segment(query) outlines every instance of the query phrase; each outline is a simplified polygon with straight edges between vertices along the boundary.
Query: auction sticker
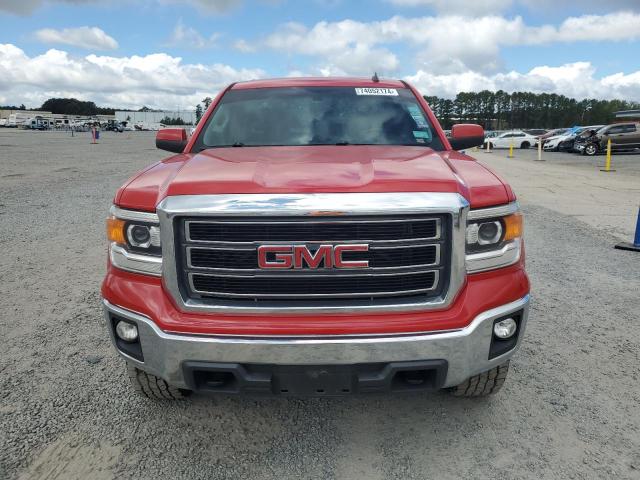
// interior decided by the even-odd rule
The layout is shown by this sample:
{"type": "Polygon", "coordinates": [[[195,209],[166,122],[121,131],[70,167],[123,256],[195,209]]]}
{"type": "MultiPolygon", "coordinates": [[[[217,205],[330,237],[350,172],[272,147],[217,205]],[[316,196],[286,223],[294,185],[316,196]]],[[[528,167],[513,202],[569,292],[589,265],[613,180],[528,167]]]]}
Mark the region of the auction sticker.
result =
{"type": "Polygon", "coordinates": [[[398,96],[398,93],[396,89],[386,88],[355,88],[356,95],[365,95],[386,96],[398,96]]]}

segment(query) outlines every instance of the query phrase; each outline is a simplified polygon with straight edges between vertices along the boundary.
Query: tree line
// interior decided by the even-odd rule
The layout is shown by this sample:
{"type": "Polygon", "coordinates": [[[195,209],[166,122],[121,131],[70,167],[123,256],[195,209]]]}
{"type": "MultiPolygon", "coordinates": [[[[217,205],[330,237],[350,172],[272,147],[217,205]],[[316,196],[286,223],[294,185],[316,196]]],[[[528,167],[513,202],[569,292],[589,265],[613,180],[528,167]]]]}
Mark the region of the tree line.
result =
{"type": "Polygon", "coordinates": [[[161,110],[155,110],[145,106],[137,110],[121,108],[104,107],[100,107],[91,101],[84,101],[73,98],[50,98],[43,103],[41,107],[33,109],[27,109],[24,104],[17,106],[12,105],[0,106],[0,109],[13,110],[47,111],[56,114],[60,114],[84,116],[107,115],[114,115],[116,110],[121,111],[156,112],[161,110]]]}
{"type": "Polygon", "coordinates": [[[434,96],[423,96],[444,128],[449,130],[454,123],[477,123],[483,125],[485,129],[534,128],[547,128],[566,127],[576,125],[589,125],[608,124],[613,120],[615,111],[633,109],[640,109],[640,103],[620,100],[604,100],[590,99],[578,100],[561,95],[544,93],[522,92],[507,93],[501,90],[495,92],[485,90],[478,92],[459,92],[453,100],[434,96]]]}
{"type": "MultiPolygon", "coordinates": [[[[544,93],[520,92],[508,93],[501,90],[495,92],[484,90],[479,92],[460,92],[452,99],[429,96],[424,96],[444,129],[449,129],[455,123],[479,123],[487,129],[530,128],[550,128],[583,125],[608,124],[613,120],[613,112],[621,110],[640,109],[640,103],[620,100],[604,100],[590,99],[578,100],[561,95],[544,93]]],[[[56,114],[91,116],[100,114],[113,115],[116,110],[131,111],[135,110],[96,106],[95,102],[78,100],[74,98],[52,98],[45,101],[38,110],[49,111],[56,114]]],[[[197,122],[212,102],[211,97],[206,97],[195,109],[197,122]]],[[[25,106],[0,107],[25,110],[25,106]]],[[[144,105],[139,111],[154,111],[144,105]]]]}

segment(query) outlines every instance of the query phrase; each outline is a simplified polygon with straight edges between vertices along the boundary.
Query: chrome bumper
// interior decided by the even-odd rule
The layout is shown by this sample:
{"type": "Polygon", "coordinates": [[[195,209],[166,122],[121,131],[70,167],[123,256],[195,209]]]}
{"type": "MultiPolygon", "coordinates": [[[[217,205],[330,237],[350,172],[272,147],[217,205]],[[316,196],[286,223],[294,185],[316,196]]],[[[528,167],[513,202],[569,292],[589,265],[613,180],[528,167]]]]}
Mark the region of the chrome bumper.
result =
{"type": "Polygon", "coordinates": [[[162,378],[176,387],[187,388],[183,368],[184,362],[191,361],[247,364],[251,363],[287,365],[330,365],[446,359],[448,367],[444,388],[460,384],[470,377],[499,365],[511,357],[518,348],[523,338],[528,316],[530,296],[528,295],[516,301],[482,313],[475,318],[468,327],[460,330],[422,334],[383,336],[303,338],[273,338],[265,337],[253,338],[226,336],[198,336],[166,333],[147,317],[111,304],[103,299],[105,316],[114,346],[115,339],[108,313],[137,323],[145,362],[140,362],[117,349],[121,356],[139,368],[162,378]],[[517,346],[505,354],[488,360],[494,319],[523,310],[517,346]]]}

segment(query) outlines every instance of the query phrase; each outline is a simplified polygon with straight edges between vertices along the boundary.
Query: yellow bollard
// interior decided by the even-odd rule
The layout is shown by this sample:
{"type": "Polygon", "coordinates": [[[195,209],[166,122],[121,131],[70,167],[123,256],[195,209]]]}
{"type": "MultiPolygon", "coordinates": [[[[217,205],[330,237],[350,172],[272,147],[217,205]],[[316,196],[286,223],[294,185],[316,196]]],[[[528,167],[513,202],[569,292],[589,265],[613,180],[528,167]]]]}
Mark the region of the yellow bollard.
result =
{"type": "Polygon", "coordinates": [[[608,139],[607,145],[606,156],[605,168],[600,171],[607,172],[614,172],[617,170],[612,170],[611,167],[611,139],[608,139]]]}
{"type": "Polygon", "coordinates": [[[513,142],[510,143],[508,158],[513,158],[513,142]]]}

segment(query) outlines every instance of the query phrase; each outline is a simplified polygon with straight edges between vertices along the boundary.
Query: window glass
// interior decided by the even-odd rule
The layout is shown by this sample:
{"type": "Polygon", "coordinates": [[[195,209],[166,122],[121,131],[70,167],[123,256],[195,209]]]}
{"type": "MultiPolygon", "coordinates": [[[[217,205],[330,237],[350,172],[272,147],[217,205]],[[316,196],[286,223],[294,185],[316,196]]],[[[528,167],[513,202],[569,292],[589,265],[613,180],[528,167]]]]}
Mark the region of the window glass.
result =
{"type": "Polygon", "coordinates": [[[357,89],[353,87],[293,87],[232,90],[226,93],[210,118],[196,142],[196,149],[231,146],[268,146],[343,145],[403,145],[426,146],[443,151],[443,145],[414,95],[407,89],[357,89]]]}

